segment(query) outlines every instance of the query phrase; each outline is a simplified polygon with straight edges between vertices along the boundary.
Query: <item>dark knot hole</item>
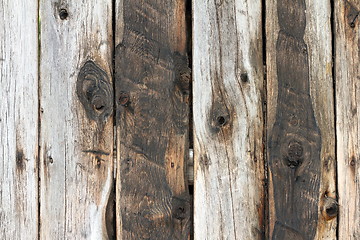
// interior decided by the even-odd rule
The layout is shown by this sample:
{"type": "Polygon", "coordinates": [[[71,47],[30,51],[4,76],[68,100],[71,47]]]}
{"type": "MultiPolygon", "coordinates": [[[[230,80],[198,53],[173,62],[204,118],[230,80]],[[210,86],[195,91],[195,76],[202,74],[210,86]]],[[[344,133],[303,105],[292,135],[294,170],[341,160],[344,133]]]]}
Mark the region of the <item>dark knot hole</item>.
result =
{"type": "Polygon", "coordinates": [[[68,15],[68,11],[65,9],[60,9],[59,14],[60,19],[63,20],[67,19],[69,14],[68,15]]]}
{"type": "Polygon", "coordinates": [[[326,213],[330,216],[336,216],[338,213],[338,208],[337,204],[333,204],[327,208],[326,209],[326,213]]]}
{"type": "Polygon", "coordinates": [[[224,126],[226,123],[226,118],[224,116],[221,116],[217,117],[217,124],[220,126],[224,126]]]}

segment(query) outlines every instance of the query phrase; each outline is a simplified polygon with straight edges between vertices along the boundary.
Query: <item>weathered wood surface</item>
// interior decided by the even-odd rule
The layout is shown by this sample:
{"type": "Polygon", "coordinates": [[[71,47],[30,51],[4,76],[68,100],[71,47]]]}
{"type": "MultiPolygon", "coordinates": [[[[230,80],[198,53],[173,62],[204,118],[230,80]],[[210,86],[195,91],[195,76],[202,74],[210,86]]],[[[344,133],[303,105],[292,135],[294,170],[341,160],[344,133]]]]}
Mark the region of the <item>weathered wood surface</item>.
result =
{"type": "Polygon", "coordinates": [[[116,31],[115,69],[117,136],[118,151],[117,174],[117,239],[188,239],[190,226],[190,201],[185,171],[189,151],[188,140],[189,89],[190,73],[188,66],[185,12],[185,0],[157,1],[126,0],[117,2],[116,31]]]}
{"type": "Polygon", "coordinates": [[[339,202],[340,206],[339,225],[339,239],[360,239],[360,184],[359,180],[360,172],[360,166],[359,162],[360,154],[360,141],[359,137],[360,115],[359,107],[360,103],[360,67],[360,2],[355,0],[335,1],[335,34],[336,60],[335,64],[336,94],[336,115],[337,137],[338,181],[339,202]]]}
{"type": "Polygon", "coordinates": [[[38,233],[38,175],[37,166],[38,144],[38,40],[37,1],[3,0],[0,3],[0,111],[0,239],[37,239],[38,233]]]}
{"type": "Polygon", "coordinates": [[[105,220],[106,208],[109,203],[109,195],[112,188],[113,176],[113,122],[112,118],[113,104],[112,69],[112,0],[98,1],[94,0],[82,1],[72,1],[40,0],[41,31],[40,90],[41,123],[40,184],[40,239],[102,239],[108,237],[105,220]]]}
{"type": "Polygon", "coordinates": [[[336,217],[338,209],[336,201],[335,168],[335,145],[334,118],[331,43],[331,24],[330,20],[331,12],[330,1],[324,0],[320,1],[300,0],[296,1],[282,0],[277,0],[267,3],[266,29],[267,49],[267,85],[268,95],[267,120],[268,126],[267,149],[269,165],[269,202],[270,214],[269,231],[270,239],[336,239],[336,217]]]}
{"type": "Polygon", "coordinates": [[[263,183],[264,177],[263,144],[263,119],[262,98],[264,82],[263,75],[261,13],[261,1],[234,0],[236,1],[193,1],[193,103],[194,125],[194,165],[195,169],[194,190],[194,233],[195,239],[264,239],[264,190],[263,183]]]}

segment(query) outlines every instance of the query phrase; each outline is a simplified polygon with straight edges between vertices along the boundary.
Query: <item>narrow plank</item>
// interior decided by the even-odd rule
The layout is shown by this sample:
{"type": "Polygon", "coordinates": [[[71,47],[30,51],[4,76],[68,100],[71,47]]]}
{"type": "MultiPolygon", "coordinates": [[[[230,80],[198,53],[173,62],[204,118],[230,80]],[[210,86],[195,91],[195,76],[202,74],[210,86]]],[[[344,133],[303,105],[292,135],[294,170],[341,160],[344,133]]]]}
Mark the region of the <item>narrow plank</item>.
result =
{"type": "Polygon", "coordinates": [[[359,184],[360,168],[359,162],[360,154],[360,141],[359,137],[360,115],[358,109],[360,102],[360,86],[359,82],[360,78],[360,72],[359,68],[360,60],[360,1],[346,0],[344,1],[335,1],[335,41],[336,57],[335,68],[336,90],[336,117],[337,139],[338,179],[338,188],[340,209],[339,222],[339,239],[360,239],[360,182],[359,184]]]}
{"type": "Polygon", "coordinates": [[[189,152],[188,140],[189,88],[190,74],[188,66],[185,12],[185,0],[157,1],[126,0],[117,2],[116,9],[116,33],[115,68],[117,136],[118,155],[116,184],[117,194],[117,239],[188,239],[190,223],[190,201],[185,171],[189,152]]]}
{"type": "Polygon", "coordinates": [[[194,168],[195,173],[194,186],[194,239],[264,239],[264,194],[263,121],[262,96],[264,90],[262,48],[261,7],[261,1],[233,0],[231,1],[193,1],[193,104],[194,126],[194,168]]]}
{"type": "Polygon", "coordinates": [[[0,98],[0,186],[0,239],[37,239],[38,235],[38,172],[37,167],[38,145],[38,22],[38,5],[36,1],[2,0],[0,4],[0,98]]]}
{"type": "Polygon", "coordinates": [[[112,73],[112,0],[96,1],[97,0],[77,1],[40,0],[41,31],[41,61],[40,65],[41,75],[40,83],[41,93],[41,141],[40,166],[41,182],[40,191],[41,221],[40,238],[45,239],[103,239],[108,237],[106,226],[106,212],[113,181],[113,122],[112,118],[113,100],[112,73]]]}
{"type": "Polygon", "coordinates": [[[267,72],[268,106],[267,110],[268,136],[267,149],[269,165],[269,202],[270,216],[269,229],[270,239],[336,239],[336,219],[338,208],[336,200],[335,151],[334,112],[333,98],[331,28],[331,12],[330,1],[326,0],[317,1],[303,0],[292,1],[286,0],[276,0],[268,3],[266,20],[267,58],[267,72]]]}

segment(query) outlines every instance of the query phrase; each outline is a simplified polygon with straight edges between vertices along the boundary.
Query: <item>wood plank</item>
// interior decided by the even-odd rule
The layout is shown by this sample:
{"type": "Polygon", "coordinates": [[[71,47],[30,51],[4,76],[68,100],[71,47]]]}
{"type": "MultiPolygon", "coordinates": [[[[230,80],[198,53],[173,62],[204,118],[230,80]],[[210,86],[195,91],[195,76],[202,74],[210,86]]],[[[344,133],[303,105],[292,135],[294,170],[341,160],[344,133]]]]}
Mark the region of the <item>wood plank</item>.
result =
{"type": "Polygon", "coordinates": [[[264,239],[264,192],[263,119],[262,96],[264,89],[262,48],[261,1],[235,0],[231,1],[193,1],[193,79],[194,149],[194,168],[195,173],[194,186],[194,239],[264,239]]]}
{"type": "Polygon", "coordinates": [[[113,104],[112,65],[112,0],[96,1],[97,0],[80,1],[40,0],[41,31],[41,77],[40,82],[41,96],[40,100],[41,108],[41,151],[40,155],[41,189],[40,203],[41,209],[41,221],[40,238],[45,239],[103,239],[108,237],[106,226],[106,206],[112,203],[109,199],[113,181],[113,122],[112,118],[113,104]]]}
{"type": "Polygon", "coordinates": [[[335,142],[332,67],[331,25],[330,21],[331,13],[330,1],[324,0],[319,1],[301,0],[294,1],[284,0],[276,0],[268,3],[266,20],[268,97],[267,120],[268,126],[267,149],[269,164],[269,171],[270,239],[336,239],[336,217],[338,210],[336,199],[335,164],[335,142]]]}
{"type": "Polygon", "coordinates": [[[4,0],[0,2],[0,90],[0,164],[0,239],[38,239],[38,172],[37,167],[38,145],[38,22],[38,5],[36,1],[4,0]]]}
{"type": "Polygon", "coordinates": [[[156,1],[127,0],[117,1],[116,32],[115,73],[118,146],[117,178],[117,239],[188,239],[190,223],[190,201],[185,171],[189,152],[188,140],[189,90],[190,72],[188,67],[185,10],[185,0],[156,1]]]}
{"type": "Polygon", "coordinates": [[[360,169],[359,161],[360,155],[360,142],[359,137],[360,116],[358,108],[360,104],[360,86],[359,82],[360,78],[360,71],[359,67],[360,61],[360,1],[346,0],[344,1],[335,1],[335,41],[336,57],[335,68],[336,90],[336,117],[337,139],[338,179],[338,187],[340,209],[338,233],[340,239],[360,239],[360,181],[359,183],[360,169]]]}

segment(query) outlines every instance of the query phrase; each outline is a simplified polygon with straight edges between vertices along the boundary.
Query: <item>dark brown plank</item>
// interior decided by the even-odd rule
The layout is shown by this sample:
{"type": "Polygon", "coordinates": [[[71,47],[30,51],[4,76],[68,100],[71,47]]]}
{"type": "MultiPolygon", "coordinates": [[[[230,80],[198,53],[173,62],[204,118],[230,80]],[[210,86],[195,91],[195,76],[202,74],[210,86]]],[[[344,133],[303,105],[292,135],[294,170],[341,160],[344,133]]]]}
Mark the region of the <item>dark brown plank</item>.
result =
{"type": "Polygon", "coordinates": [[[270,207],[270,239],[317,239],[334,237],[335,230],[331,225],[337,213],[337,205],[335,199],[334,148],[333,101],[331,66],[331,47],[330,21],[329,2],[323,1],[323,5],[307,4],[305,0],[279,0],[269,4],[269,12],[267,32],[268,42],[268,103],[268,127],[269,125],[267,148],[268,153],[270,189],[269,193],[270,207]],[[335,213],[331,213],[326,209],[335,209],[335,213]],[[324,41],[319,44],[319,37],[324,41]],[[320,54],[324,59],[317,58],[320,54]],[[325,31],[322,36],[319,31],[325,31]]]}
{"type": "Polygon", "coordinates": [[[117,25],[115,58],[116,118],[118,129],[118,150],[117,201],[118,239],[188,239],[190,222],[190,201],[185,174],[185,168],[188,155],[188,139],[189,91],[190,71],[188,67],[185,12],[185,0],[157,1],[124,0],[122,5],[117,6],[117,25]]]}

